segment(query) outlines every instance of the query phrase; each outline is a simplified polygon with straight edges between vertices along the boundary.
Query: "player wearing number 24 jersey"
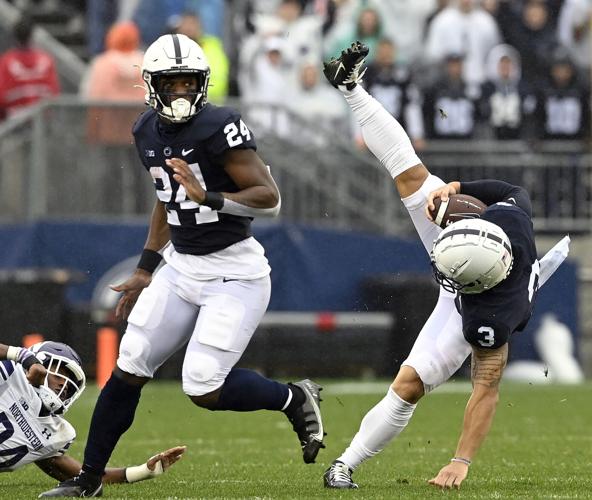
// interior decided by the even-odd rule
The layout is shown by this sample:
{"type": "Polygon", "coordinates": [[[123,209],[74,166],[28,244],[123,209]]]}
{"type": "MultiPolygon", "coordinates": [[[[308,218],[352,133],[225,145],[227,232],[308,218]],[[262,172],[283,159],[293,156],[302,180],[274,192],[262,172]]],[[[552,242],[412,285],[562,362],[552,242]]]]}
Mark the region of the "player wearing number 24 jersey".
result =
{"type": "Polygon", "coordinates": [[[146,50],[142,69],[147,103],[153,108],[140,117],[133,129],[138,155],[153,181],[157,197],[144,250],[133,277],[113,289],[123,293],[116,310],[118,316],[128,320],[127,330],[122,339],[116,368],[99,397],[93,415],[81,474],[72,480],[64,482],[44,496],[90,496],[99,489],[106,464],[119,439],[132,423],[142,387],[171,355],[186,345],[182,376],[183,391],[195,405],[215,411],[253,411],[263,409],[281,411],[288,417],[299,440],[304,462],[312,464],[323,445],[324,433],[319,406],[319,386],[308,379],[292,384],[284,384],[265,378],[253,371],[234,367],[242,355],[266,310],[270,296],[270,269],[262,247],[251,235],[251,219],[258,216],[276,216],[280,207],[280,195],[268,168],[257,154],[253,134],[235,110],[208,104],[206,100],[210,69],[200,46],[185,35],[162,36],[146,50]],[[162,254],[167,263],[152,277],[161,260],[162,254]]]}
{"type": "MultiPolygon", "coordinates": [[[[229,108],[215,106],[207,103],[192,120],[184,124],[161,122],[155,110],[146,111],[135,124],[133,131],[139,156],[144,166],[151,174],[159,201],[165,206],[172,244],[177,252],[198,255],[210,254],[228,247],[251,236],[251,216],[218,212],[211,207],[198,204],[188,198],[184,186],[175,180],[173,168],[166,161],[175,158],[187,163],[190,170],[206,191],[234,193],[241,189],[225,169],[225,153],[233,150],[232,154],[256,158],[253,153],[256,149],[255,139],[238,112],[229,108]]],[[[263,264],[262,270],[268,270],[263,264]]]]}

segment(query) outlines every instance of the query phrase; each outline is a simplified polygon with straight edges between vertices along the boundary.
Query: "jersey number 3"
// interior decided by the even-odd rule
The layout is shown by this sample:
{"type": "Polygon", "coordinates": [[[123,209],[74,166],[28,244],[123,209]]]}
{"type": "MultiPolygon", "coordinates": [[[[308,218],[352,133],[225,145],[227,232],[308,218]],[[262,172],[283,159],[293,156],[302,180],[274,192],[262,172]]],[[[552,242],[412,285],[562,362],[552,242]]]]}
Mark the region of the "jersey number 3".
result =
{"type": "Polygon", "coordinates": [[[3,443],[7,440],[11,438],[14,433],[14,428],[5,412],[0,412],[0,424],[5,428],[0,434],[0,457],[12,457],[0,463],[0,469],[11,467],[20,461],[28,453],[28,449],[26,445],[22,445],[11,448],[3,448],[3,443]]]}

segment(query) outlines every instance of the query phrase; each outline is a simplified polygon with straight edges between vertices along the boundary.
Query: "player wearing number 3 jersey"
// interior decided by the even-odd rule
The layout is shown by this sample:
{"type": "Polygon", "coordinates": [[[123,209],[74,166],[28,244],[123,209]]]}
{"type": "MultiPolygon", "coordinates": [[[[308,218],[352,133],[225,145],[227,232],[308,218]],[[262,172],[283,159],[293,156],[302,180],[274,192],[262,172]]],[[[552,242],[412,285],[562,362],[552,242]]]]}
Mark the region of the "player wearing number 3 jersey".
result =
{"type": "Polygon", "coordinates": [[[251,235],[252,217],[277,215],[280,207],[280,195],[269,170],[257,154],[253,134],[235,110],[206,103],[210,69],[201,48],[185,35],[162,36],[146,50],[142,69],[147,102],[152,108],[140,117],[133,129],[138,154],[154,183],[157,197],[144,250],[134,276],[113,289],[123,293],[115,313],[129,321],[121,342],[117,366],[98,399],[93,416],[85,453],[82,473],[73,480],[64,482],[45,496],[87,496],[98,488],[107,462],[118,440],[132,423],[142,387],[171,355],[187,344],[182,372],[183,390],[195,405],[212,410],[254,411],[264,409],[284,412],[298,435],[305,463],[312,463],[323,444],[324,433],[319,407],[319,386],[308,380],[286,385],[267,379],[252,371],[233,367],[242,355],[266,310],[270,296],[270,269],[262,247],[251,235]],[[153,277],[162,253],[167,264],[153,277]]]}
{"type": "Polygon", "coordinates": [[[348,447],[324,473],[324,485],[330,488],[358,488],[352,478],[353,471],[366,460],[377,454],[405,429],[422,397],[446,381],[457,371],[468,356],[472,353],[472,393],[466,407],[461,435],[452,459],[428,483],[443,488],[459,488],[467,476],[470,464],[490,429],[499,395],[499,384],[507,360],[509,335],[521,330],[529,320],[538,284],[543,284],[567,256],[569,237],[563,240],[539,262],[536,252],[529,197],[524,189],[500,181],[490,180],[446,184],[428,171],[416,154],[406,133],[398,122],[358,84],[362,75],[362,66],[369,49],[358,41],[325,65],[325,77],[343,93],[361,127],[366,144],[391,175],[404,204],[432,261],[436,278],[441,285],[438,303],[419,333],[411,351],[384,398],[366,414],[357,433],[348,447]],[[426,217],[426,206],[433,211],[436,197],[445,202],[450,195],[459,193],[475,196],[487,206],[480,218],[458,221],[443,230],[426,217]],[[340,75],[334,76],[336,67],[344,67],[340,75]]]}

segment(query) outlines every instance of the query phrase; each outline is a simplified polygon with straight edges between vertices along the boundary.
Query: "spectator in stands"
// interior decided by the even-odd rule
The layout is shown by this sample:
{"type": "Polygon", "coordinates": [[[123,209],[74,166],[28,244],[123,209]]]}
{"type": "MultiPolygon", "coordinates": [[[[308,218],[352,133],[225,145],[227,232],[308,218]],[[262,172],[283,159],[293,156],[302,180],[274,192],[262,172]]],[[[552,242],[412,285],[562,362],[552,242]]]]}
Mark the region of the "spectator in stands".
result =
{"type": "Polygon", "coordinates": [[[590,115],[589,94],[588,85],[584,85],[578,76],[576,69],[566,50],[561,47],[554,52],[550,69],[550,78],[540,89],[537,96],[536,122],[541,138],[562,139],[570,140],[583,138],[588,134],[590,115]]]}
{"type": "MultiPolygon", "coordinates": [[[[225,0],[185,0],[184,7],[184,12],[190,12],[198,16],[203,33],[221,40],[223,36],[225,5],[225,0]]],[[[211,72],[214,73],[213,67],[211,72]]]]}
{"type": "Polygon", "coordinates": [[[91,63],[88,71],[81,84],[80,93],[81,97],[92,100],[115,101],[128,101],[143,102],[145,93],[143,82],[140,72],[143,56],[143,52],[139,50],[140,42],[140,36],[138,28],[132,21],[114,24],[107,33],[106,40],[106,51],[95,58],[91,63]]]}
{"type": "MultiPolygon", "coordinates": [[[[408,132],[416,150],[421,150],[425,148],[424,131],[421,103],[421,97],[419,89],[413,84],[409,70],[404,66],[397,63],[397,47],[390,39],[384,38],[379,41],[376,52],[375,60],[368,65],[364,80],[364,85],[369,93],[382,104],[384,108],[402,124],[408,132]]],[[[363,140],[359,132],[356,136],[356,142],[361,145],[363,140]]]]}
{"type": "Polygon", "coordinates": [[[139,28],[143,45],[149,45],[168,30],[167,23],[171,17],[182,14],[185,10],[185,0],[140,0],[136,8],[132,19],[139,28]]]}
{"type": "Polygon", "coordinates": [[[592,1],[588,0],[566,0],[561,10],[558,26],[558,38],[560,43],[569,50],[571,58],[579,67],[589,69],[591,53],[590,47],[591,41],[590,32],[590,28],[592,21],[592,1]]]}
{"type": "Polygon", "coordinates": [[[368,58],[369,63],[373,59],[379,40],[382,38],[383,28],[381,19],[377,10],[373,8],[366,7],[361,10],[356,17],[356,23],[340,33],[327,43],[326,52],[329,57],[335,57],[339,56],[341,49],[356,40],[360,41],[371,48],[368,58]]]}
{"type": "Polygon", "coordinates": [[[9,117],[45,98],[55,96],[60,93],[60,85],[53,57],[48,53],[32,45],[33,23],[28,19],[22,19],[16,23],[13,29],[13,34],[16,44],[14,48],[7,51],[0,58],[0,118],[9,117]]]}
{"type": "MultiPolygon", "coordinates": [[[[106,51],[98,56],[93,60],[80,88],[80,96],[89,100],[108,102],[107,101],[136,103],[140,104],[144,102],[145,92],[140,70],[142,64],[143,52],[139,51],[140,39],[139,30],[132,21],[114,24],[106,35],[106,51]]],[[[91,142],[119,145],[130,144],[132,140],[131,133],[132,125],[137,118],[138,108],[114,107],[103,107],[90,107],[88,111],[88,127],[87,131],[91,142]]]]}
{"type": "Polygon", "coordinates": [[[463,75],[463,65],[464,55],[455,53],[446,55],[445,76],[424,93],[424,116],[429,138],[440,139],[464,139],[473,137],[477,125],[479,92],[476,86],[465,81],[463,75]]]}
{"type": "Polygon", "coordinates": [[[536,100],[531,87],[521,77],[521,71],[520,56],[516,49],[508,45],[504,44],[495,47],[488,56],[487,65],[488,79],[484,84],[482,89],[481,110],[482,117],[488,121],[496,138],[502,140],[523,138],[526,118],[534,112],[536,100]]]}
{"type": "MultiPolygon", "coordinates": [[[[348,110],[340,96],[331,87],[326,84],[325,79],[320,80],[320,68],[315,61],[303,65],[300,69],[299,77],[299,84],[293,96],[288,103],[289,107],[293,113],[301,118],[301,122],[296,124],[297,132],[291,134],[291,139],[300,143],[321,146],[325,145],[326,134],[319,134],[317,129],[322,128],[328,129],[333,133],[348,122],[347,118],[348,110]]],[[[345,134],[350,132],[346,129],[345,134]]]]}
{"type": "Polygon", "coordinates": [[[299,0],[281,0],[275,11],[261,11],[252,15],[252,22],[255,35],[261,38],[266,38],[272,35],[286,38],[284,57],[292,62],[298,67],[306,60],[315,59],[321,62],[321,31],[323,20],[315,16],[304,14],[303,3],[299,0]]]}
{"type": "Polygon", "coordinates": [[[285,60],[286,39],[273,36],[262,40],[257,52],[254,56],[241,70],[240,88],[242,101],[248,106],[245,113],[253,124],[254,132],[270,131],[282,136],[288,134],[288,120],[284,109],[287,103],[287,92],[293,90],[294,86],[292,65],[285,60]]]}
{"type": "Polygon", "coordinates": [[[93,57],[104,52],[106,35],[111,25],[117,20],[119,13],[119,8],[120,4],[119,0],[87,0],[86,14],[87,26],[87,45],[90,56],[93,57]]]}
{"type": "Polygon", "coordinates": [[[441,11],[432,21],[427,36],[425,51],[425,55],[428,62],[440,62],[450,53],[465,54],[464,69],[464,77],[467,82],[481,84],[485,77],[485,60],[490,50],[501,41],[499,30],[495,20],[490,14],[478,6],[476,0],[458,0],[450,6],[441,11]]]}
{"type": "Polygon", "coordinates": [[[436,0],[399,0],[379,1],[375,0],[371,5],[375,5],[384,20],[384,35],[392,40],[397,45],[397,60],[399,64],[409,65],[419,60],[423,54],[424,27],[427,19],[437,6],[436,0]]]}
{"type": "MultiPolygon", "coordinates": [[[[517,18],[513,16],[511,12],[504,14],[506,25],[506,41],[517,49],[521,55],[523,76],[529,81],[534,82],[545,77],[548,73],[548,58],[558,46],[556,34],[549,12],[549,8],[544,0],[527,0],[521,11],[521,17],[517,18]]],[[[503,3],[499,5],[506,10],[511,9],[511,5],[503,3]]]]}
{"type": "Polygon", "coordinates": [[[208,91],[208,100],[216,104],[223,104],[228,94],[228,85],[229,63],[221,40],[215,36],[205,34],[202,26],[201,19],[198,15],[191,12],[186,12],[179,16],[173,16],[169,21],[169,27],[172,32],[185,35],[199,44],[203,50],[209,63],[211,71],[210,76],[210,85],[208,91]]]}
{"type": "Polygon", "coordinates": [[[430,14],[426,18],[423,30],[423,36],[425,40],[429,31],[434,18],[435,18],[445,9],[450,6],[451,0],[436,0],[436,5],[430,14]]]}

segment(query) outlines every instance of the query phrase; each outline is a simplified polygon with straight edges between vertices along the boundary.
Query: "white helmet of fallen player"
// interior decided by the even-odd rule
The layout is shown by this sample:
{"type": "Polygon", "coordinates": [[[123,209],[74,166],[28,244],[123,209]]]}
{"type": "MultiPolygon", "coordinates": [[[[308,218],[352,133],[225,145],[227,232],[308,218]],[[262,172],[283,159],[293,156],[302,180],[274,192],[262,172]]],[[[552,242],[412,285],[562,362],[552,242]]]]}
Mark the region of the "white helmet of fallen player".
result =
{"type": "Polygon", "coordinates": [[[30,349],[47,370],[47,374],[43,383],[36,389],[44,407],[52,414],[60,414],[65,412],[84,391],[86,384],[86,379],[79,355],[69,346],[60,342],[47,341],[34,344],[30,349]],[[53,389],[50,386],[50,375],[60,382],[53,389]]]}
{"type": "Polygon", "coordinates": [[[183,34],[168,34],[162,36],[152,43],[145,52],[141,71],[146,90],[145,100],[147,104],[156,110],[158,114],[168,120],[178,123],[187,121],[199,111],[206,103],[210,72],[209,64],[201,47],[193,40],[183,34]],[[165,88],[168,77],[179,75],[195,79],[196,87],[182,94],[169,91],[165,88]]]}
{"type": "Polygon", "coordinates": [[[499,226],[483,219],[467,219],[452,224],[442,231],[435,241],[431,254],[431,262],[436,281],[448,291],[458,291],[465,294],[481,293],[494,287],[507,277],[511,271],[513,260],[511,244],[507,235],[499,226]]]}

